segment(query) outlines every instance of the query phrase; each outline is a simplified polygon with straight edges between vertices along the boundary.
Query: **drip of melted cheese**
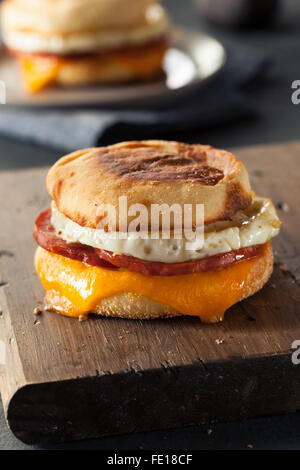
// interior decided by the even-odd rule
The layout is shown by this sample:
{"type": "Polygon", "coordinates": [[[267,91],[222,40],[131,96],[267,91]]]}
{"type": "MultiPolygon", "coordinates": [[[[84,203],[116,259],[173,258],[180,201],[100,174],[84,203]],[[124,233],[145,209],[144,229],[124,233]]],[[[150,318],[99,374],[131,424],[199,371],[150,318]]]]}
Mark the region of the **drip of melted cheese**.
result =
{"type": "Polygon", "coordinates": [[[62,311],[54,305],[50,307],[65,315],[72,317],[78,317],[94,310],[101,300],[119,294],[127,292],[138,294],[170,306],[184,315],[197,316],[204,322],[217,322],[223,319],[225,311],[240,299],[241,294],[251,270],[259,258],[255,258],[235,263],[224,269],[202,273],[171,276],[147,276],[127,270],[111,270],[99,267],[89,266],[77,261],[47,251],[39,247],[36,253],[35,262],[39,278],[51,299],[58,295],[66,300],[62,311]]]}
{"type": "Polygon", "coordinates": [[[31,93],[35,93],[39,91],[55,81],[57,77],[61,65],[61,61],[57,58],[53,57],[41,57],[35,58],[28,56],[21,56],[18,60],[20,65],[21,71],[22,80],[24,87],[27,91],[31,93]]]}

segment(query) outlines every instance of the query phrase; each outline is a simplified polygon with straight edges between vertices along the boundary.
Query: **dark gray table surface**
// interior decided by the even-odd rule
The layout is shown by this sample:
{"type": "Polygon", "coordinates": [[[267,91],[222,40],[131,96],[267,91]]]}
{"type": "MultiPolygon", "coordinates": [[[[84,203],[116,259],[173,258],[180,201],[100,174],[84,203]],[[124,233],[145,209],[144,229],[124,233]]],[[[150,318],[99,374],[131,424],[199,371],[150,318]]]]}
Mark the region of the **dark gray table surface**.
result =
{"type": "MultiPolygon", "coordinates": [[[[222,41],[226,47],[239,44],[256,47],[270,53],[274,59],[274,66],[263,82],[253,86],[247,92],[249,98],[257,107],[260,113],[257,118],[214,129],[174,135],[164,135],[165,138],[195,142],[208,143],[217,147],[230,148],[238,146],[270,142],[279,142],[300,139],[299,126],[300,106],[293,105],[291,101],[291,84],[295,79],[300,79],[299,62],[300,36],[300,0],[283,0],[278,26],[270,30],[239,32],[232,32],[212,28],[199,21],[194,12],[191,0],[165,0],[175,21],[188,27],[205,29],[222,41]]],[[[154,449],[247,449],[252,447],[256,449],[300,449],[300,414],[254,419],[242,422],[222,423],[212,425],[107,438],[47,447],[56,449],[154,449]]],[[[0,137],[0,170],[52,164],[59,156],[59,152],[0,137]]],[[[27,446],[15,439],[8,429],[1,408],[0,413],[0,449],[33,449],[46,447],[27,446]]]]}

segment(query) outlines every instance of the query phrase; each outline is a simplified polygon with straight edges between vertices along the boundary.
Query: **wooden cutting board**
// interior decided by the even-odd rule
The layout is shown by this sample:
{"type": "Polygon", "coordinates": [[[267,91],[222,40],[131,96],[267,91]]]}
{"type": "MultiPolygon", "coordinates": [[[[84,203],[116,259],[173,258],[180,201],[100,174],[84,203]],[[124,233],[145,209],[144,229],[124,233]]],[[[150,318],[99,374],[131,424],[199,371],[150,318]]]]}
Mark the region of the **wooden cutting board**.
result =
{"type": "Polygon", "coordinates": [[[43,291],[33,267],[34,242],[31,235],[35,217],[50,204],[45,187],[46,169],[40,168],[0,173],[1,218],[0,223],[0,338],[6,344],[6,366],[0,366],[0,380],[2,399],[9,426],[16,436],[27,443],[59,441],[179,426],[294,411],[300,408],[300,366],[293,365],[291,358],[293,340],[300,339],[300,218],[299,213],[300,143],[287,144],[247,148],[236,152],[248,168],[254,189],[261,195],[272,197],[283,223],[281,234],[273,243],[276,253],[276,263],[273,277],[260,293],[230,309],[223,324],[204,325],[196,318],[188,317],[159,321],[139,321],[103,318],[96,318],[82,322],[44,311],[39,317],[33,314],[34,307],[43,305],[43,291]]]}

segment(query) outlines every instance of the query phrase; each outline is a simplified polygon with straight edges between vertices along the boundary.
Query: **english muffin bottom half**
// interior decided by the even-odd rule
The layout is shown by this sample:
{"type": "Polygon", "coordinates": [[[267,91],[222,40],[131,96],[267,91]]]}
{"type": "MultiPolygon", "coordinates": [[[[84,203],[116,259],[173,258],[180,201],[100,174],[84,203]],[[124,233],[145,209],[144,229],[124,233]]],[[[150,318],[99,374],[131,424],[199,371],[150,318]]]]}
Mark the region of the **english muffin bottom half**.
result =
{"type": "Polygon", "coordinates": [[[273,269],[273,254],[270,240],[279,233],[280,223],[271,200],[252,193],[246,168],[233,154],[207,146],[153,140],[137,142],[126,142],[110,146],[77,151],[60,159],[50,170],[47,177],[47,188],[52,199],[51,208],[39,215],[34,228],[34,236],[39,246],[35,256],[35,265],[40,279],[46,290],[47,308],[71,317],[84,318],[90,313],[124,318],[143,319],[186,315],[199,317],[203,322],[217,322],[222,320],[227,309],[237,302],[257,292],[268,281],[273,269]],[[185,218],[175,211],[179,208],[192,208],[189,219],[192,231],[199,228],[197,212],[192,209],[198,205],[202,208],[201,242],[189,238],[183,227],[185,218]],[[153,207],[158,215],[153,230],[153,207]],[[113,215],[113,223],[107,215],[108,209],[113,215]],[[166,233],[165,220],[170,224],[166,233]]]}

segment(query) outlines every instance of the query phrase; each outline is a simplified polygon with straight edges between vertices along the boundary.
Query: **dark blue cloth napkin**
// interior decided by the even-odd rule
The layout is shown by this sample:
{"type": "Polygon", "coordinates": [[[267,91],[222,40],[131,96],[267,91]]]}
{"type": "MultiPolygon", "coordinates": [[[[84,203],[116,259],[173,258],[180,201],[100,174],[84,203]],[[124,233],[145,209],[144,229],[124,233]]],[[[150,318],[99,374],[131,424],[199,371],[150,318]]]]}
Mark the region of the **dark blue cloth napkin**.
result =
{"type": "Polygon", "coordinates": [[[31,141],[66,152],[81,148],[91,147],[118,140],[135,139],[158,138],[168,134],[185,130],[205,129],[251,117],[256,116],[256,109],[246,96],[243,89],[251,82],[260,78],[268,71],[271,61],[264,53],[243,48],[238,48],[228,52],[228,60],[222,71],[204,88],[195,89],[180,102],[162,109],[130,110],[104,110],[95,108],[79,109],[49,109],[30,110],[23,108],[15,109],[9,108],[4,105],[0,106],[0,132],[13,137],[31,141]]]}

